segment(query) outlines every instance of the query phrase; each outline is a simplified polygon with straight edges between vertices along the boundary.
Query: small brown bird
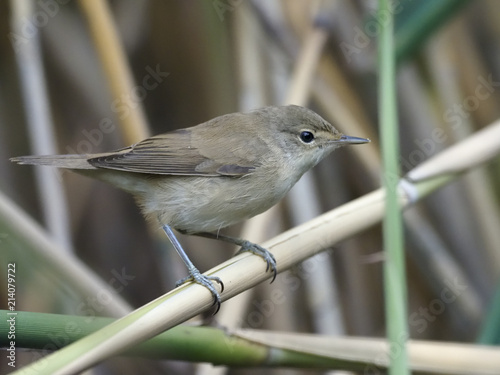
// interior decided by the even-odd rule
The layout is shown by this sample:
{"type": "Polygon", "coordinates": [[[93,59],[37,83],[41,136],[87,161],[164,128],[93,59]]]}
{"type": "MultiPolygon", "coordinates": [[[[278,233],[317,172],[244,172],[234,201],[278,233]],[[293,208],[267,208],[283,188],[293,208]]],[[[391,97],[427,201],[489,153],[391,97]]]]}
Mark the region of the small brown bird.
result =
{"type": "Polygon", "coordinates": [[[136,144],[116,151],[97,154],[14,157],[10,160],[22,164],[45,165],[68,169],[109,183],[134,195],[145,216],[157,219],[189,270],[189,277],[178,282],[191,280],[208,288],[212,294],[218,311],[220,304],[220,295],[211,281],[218,283],[223,291],[223,282],[218,278],[201,274],[187,256],[174,234],[172,228],[186,234],[198,235],[230,242],[241,246],[240,252],[249,251],[262,257],[275,278],[277,270],[276,262],[272,254],[260,246],[244,240],[216,234],[220,229],[261,213],[278,203],[304,173],[314,166],[334,149],[343,145],[367,143],[368,139],[346,136],[337,131],[334,127],[313,111],[298,105],[265,107],[248,113],[234,113],[221,116],[196,126],[178,130],[148,138],[136,144]]]}

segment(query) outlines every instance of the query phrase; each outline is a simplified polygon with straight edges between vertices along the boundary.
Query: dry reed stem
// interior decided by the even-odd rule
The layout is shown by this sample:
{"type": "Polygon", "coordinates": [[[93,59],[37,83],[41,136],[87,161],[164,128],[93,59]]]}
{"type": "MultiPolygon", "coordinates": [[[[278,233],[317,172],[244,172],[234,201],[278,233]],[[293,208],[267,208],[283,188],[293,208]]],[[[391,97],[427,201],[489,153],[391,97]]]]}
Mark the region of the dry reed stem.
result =
{"type": "Polygon", "coordinates": [[[130,69],[126,55],[114,24],[111,12],[107,3],[105,0],[80,0],[79,4],[87,18],[93,39],[100,57],[109,82],[111,92],[114,100],[120,100],[129,110],[128,115],[121,116],[120,119],[126,144],[132,144],[149,137],[149,130],[145,115],[140,102],[133,102],[132,95],[135,84],[132,73],[130,69]]]}

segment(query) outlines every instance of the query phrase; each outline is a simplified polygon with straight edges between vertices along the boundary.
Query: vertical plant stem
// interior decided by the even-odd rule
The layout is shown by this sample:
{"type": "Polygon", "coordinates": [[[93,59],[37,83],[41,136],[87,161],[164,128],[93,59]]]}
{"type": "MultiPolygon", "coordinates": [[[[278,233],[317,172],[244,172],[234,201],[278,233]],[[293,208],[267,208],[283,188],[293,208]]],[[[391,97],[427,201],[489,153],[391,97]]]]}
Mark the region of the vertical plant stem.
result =
{"type": "Polygon", "coordinates": [[[121,42],[107,1],[103,0],[96,0],[94,1],[80,1],[79,4],[83,12],[87,19],[91,33],[104,69],[109,82],[111,93],[113,97],[113,103],[120,103],[128,109],[127,115],[120,117],[123,132],[126,144],[135,143],[149,136],[149,127],[141,104],[132,98],[132,94],[135,87],[134,80],[126,55],[121,42]]]}
{"type": "MultiPolygon", "coordinates": [[[[47,83],[45,77],[40,40],[40,32],[36,31],[26,42],[16,44],[15,48],[22,94],[26,113],[26,119],[32,152],[39,155],[50,154],[57,154],[57,149],[53,122],[48,94],[47,83]]],[[[60,249],[70,253],[74,252],[70,233],[67,206],[62,181],[58,173],[37,167],[35,171],[37,183],[45,225],[60,245],[60,249]]],[[[11,17],[12,28],[16,35],[24,35],[25,19],[31,19],[35,13],[35,6],[32,1],[11,1],[12,12],[11,17]]]]}
{"type": "Polygon", "coordinates": [[[386,323],[388,339],[392,347],[396,347],[400,350],[391,351],[389,374],[400,375],[409,374],[408,361],[406,342],[408,338],[406,282],[403,243],[402,219],[398,203],[397,188],[400,173],[398,161],[399,149],[399,135],[397,125],[396,88],[395,79],[395,61],[393,31],[393,16],[389,8],[388,0],[379,0],[379,12],[378,17],[380,30],[379,59],[379,116],[383,164],[384,168],[383,181],[387,197],[383,228],[385,256],[384,270],[386,323]]]}

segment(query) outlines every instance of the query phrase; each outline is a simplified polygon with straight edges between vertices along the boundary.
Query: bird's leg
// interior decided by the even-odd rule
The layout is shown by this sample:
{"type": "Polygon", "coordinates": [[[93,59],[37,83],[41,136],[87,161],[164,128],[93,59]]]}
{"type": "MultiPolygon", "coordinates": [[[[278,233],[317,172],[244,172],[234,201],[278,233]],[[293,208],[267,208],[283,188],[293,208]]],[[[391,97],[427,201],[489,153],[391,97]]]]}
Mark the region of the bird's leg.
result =
{"type": "MultiPolygon", "coordinates": [[[[265,260],[267,265],[266,268],[266,272],[270,270],[273,274],[273,279],[272,277],[271,283],[275,280],[277,273],[277,263],[272,253],[267,250],[259,245],[243,239],[209,232],[201,232],[197,233],[189,233],[189,234],[203,237],[213,239],[220,240],[231,243],[242,247],[236,254],[237,255],[244,252],[251,252],[251,253],[259,256],[265,260]]],[[[187,234],[186,232],[181,230],[180,233],[187,234]]]]}
{"type": "Polygon", "coordinates": [[[221,303],[220,294],[213,285],[212,281],[220,284],[221,288],[221,292],[225,289],[222,281],[218,277],[212,276],[208,276],[204,275],[196,268],[183,249],[169,225],[163,225],[163,229],[177,252],[185,264],[188,270],[189,276],[176,282],[176,286],[180,285],[187,281],[192,281],[207,288],[211,293],[214,299],[214,303],[213,304],[217,306],[217,308],[214,314],[218,312],[221,303]]]}

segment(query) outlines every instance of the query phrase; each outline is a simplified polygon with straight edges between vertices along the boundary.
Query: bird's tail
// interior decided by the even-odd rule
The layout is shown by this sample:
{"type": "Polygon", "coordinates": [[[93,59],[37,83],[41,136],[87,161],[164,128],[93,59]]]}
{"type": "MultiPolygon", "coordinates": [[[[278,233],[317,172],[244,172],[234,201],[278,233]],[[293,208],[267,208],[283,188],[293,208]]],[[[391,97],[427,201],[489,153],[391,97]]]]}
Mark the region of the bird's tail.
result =
{"type": "Polygon", "coordinates": [[[34,165],[39,165],[52,166],[60,168],[77,169],[97,169],[87,161],[89,155],[79,155],[75,154],[73,155],[53,155],[31,156],[24,156],[14,157],[9,160],[15,162],[19,164],[34,165]]]}

